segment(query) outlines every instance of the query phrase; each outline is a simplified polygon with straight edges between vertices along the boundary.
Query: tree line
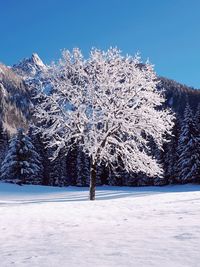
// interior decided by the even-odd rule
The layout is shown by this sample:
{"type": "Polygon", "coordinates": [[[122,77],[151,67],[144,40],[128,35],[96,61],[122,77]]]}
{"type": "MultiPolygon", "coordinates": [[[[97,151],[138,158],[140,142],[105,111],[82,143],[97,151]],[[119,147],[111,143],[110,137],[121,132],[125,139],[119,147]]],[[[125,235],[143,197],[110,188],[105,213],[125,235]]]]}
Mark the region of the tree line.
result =
{"type": "MultiPolygon", "coordinates": [[[[71,150],[66,156],[64,147],[55,160],[51,160],[51,156],[54,152],[53,148],[46,147],[46,143],[40,134],[33,134],[31,128],[26,134],[21,128],[9,141],[9,135],[6,133],[1,125],[0,130],[0,153],[1,167],[0,176],[3,181],[21,184],[35,184],[57,186],[66,186],[70,185],[81,186],[89,186],[90,180],[90,159],[78,145],[71,150]]],[[[185,109],[183,118],[177,117],[176,116],[172,134],[164,144],[162,150],[159,150],[151,144],[152,152],[162,166],[164,171],[162,175],[156,178],[147,175],[141,171],[141,173],[127,172],[119,165],[117,169],[112,172],[103,164],[98,167],[97,172],[97,185],[129,186],[158,185],[196,183],[200,183],[200,104],[194,115],[188,103],[185,109]]]]}

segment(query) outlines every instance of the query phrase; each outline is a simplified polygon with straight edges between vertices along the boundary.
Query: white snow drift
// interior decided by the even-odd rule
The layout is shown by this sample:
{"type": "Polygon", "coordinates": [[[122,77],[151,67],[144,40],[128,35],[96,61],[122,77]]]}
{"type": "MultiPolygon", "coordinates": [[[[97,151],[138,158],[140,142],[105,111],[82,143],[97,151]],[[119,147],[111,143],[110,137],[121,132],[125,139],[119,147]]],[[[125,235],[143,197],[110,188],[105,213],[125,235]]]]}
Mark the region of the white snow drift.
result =
{"type": "Polygon", "coordinates": [[[59,267],[63,266],[76,267],[112,267],[133,266],[137,267],[150,266],[194,267],[199,266],[200,258],[199,248],[200,240],[200,187],[191,185],[177,186],[135,188],[105,187],[97,187],[97,202],[88,202],[88,188],[59,188],[36,186],[19,186],[0,183],[0,248],[1,256],[0,267],[7,267],[11,266],[20,267],[28,266],[37,267],[59,267]]]}

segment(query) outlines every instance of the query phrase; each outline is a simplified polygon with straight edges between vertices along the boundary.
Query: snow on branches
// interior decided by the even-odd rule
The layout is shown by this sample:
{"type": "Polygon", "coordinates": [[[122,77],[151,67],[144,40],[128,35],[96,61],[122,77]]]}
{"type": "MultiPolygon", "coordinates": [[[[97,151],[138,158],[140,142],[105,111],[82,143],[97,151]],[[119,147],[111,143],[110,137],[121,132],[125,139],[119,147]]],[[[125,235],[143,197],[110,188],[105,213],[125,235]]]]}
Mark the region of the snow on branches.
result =
{"type": "Polygon", "coordinates": [[[122,56],[120,51],[114,47],[105,52],[97,49],[92,49],[89,59],[85,60],[79,49],[74,49],[72,53],[68,51],[64,51],[58,64],[53,64],[44,75],[43,80],[48,81],[42,88],[46,86],[51,87],[51,94],[45,94],[43,90],[38,97],[43,99],[38,106],[36,115],[40,122],[39,128],[47,139],[50,140],[49,145],[57,147],[57,152],[68,143],[68,147],[77,142],[91,159],[91,171],[96,169],[96,165],[105,162],[110,168],[114,168],[120,160],[123,164],[124,168],[128,171],[140,171],[154,176],[161,173],[161,168],[148,152],[148,137],[152,137],[158,146],[162,146],[164,134],[170,133],[172,125],[172,116],[169,110],[165,110],[160,107],[165,100],[161,92],[156,89],[157,83],[157,78],[153,70],[153,66],[147,62],[146,64],[141,63],[140,57],[122,56]]]}

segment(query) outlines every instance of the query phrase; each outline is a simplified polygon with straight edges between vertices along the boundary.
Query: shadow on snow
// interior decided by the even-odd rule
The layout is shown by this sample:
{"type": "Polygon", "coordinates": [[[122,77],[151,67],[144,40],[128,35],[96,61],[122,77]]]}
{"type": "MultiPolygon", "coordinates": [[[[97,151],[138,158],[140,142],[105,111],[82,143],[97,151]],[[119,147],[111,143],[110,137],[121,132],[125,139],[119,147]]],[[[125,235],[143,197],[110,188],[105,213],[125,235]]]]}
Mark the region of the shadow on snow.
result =
{"type": "MultiPolygon", "coordinates": [[[[29,185],[23,186],[19,186],[11,184],[0,183],[0,206],[4,206],[24,204],[32,204],[36,203],[39,204],[53,202],[73,202],[88,201],[88,188],[74,187],[67,187],[61,188],[55,187],[37,186],[29,185]]],[[[127,187],[105,186],[97,187],[96,194],[96,201],[105,200],[118,199],[127,197],[132,198],[158,194],[169,193],[189,192],[200,191],[200,186],[196,185],[189,184],[185,185],[172,185],[166,186],[132,187],[127,187]]]]}

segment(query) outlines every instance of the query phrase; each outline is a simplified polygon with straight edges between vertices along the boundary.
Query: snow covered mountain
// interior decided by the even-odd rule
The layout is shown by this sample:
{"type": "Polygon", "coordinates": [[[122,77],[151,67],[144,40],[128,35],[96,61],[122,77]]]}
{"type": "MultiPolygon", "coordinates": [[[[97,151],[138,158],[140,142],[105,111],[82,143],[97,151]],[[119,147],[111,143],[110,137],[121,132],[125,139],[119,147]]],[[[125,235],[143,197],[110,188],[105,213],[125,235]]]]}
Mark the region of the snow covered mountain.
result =
{"type": "Polygon", "coordinates": [[[31,90],[28,81],[30,78],[33,82],[41,72],[45,71],[47,67],[45,65],[35,52],[30,58],[23,59],[20,63],[13,66],[14,67],[9,67],[3,64],[0,64],[0,123],[3,124],[3,128],[7,130],[11,134],[15,132],[18,127],[27,128],[29,121],[31,117],[31,108],[33,107],[31,99],[31,90]]]}
{"type": "Polygon", "coordinates": [[[39,73],[45,70],[46,68],[46,66],[42,61],[38,55],[39,54],[33,53],[31,57],[32,58],[27,58],[22,60],[22,61],[18,63],[20,64],[16,64],[13,66],[13,70],[20,75],[24,77],[31,77],[35,76],[39,73]]]}
{"type": "MultiPolygon", "coordinates": [[[[0,121],[3,122],[4,127],[10,132],[15,132],[16,128],[20,127],[24,127],[28,122],[31,116],[30,111],[32,105],[31,100],[30,83],[30,79],[32,84],[37,81],[38,76],[48,68],[36,53],[33,53],[31,57],[23,59],[21,62],[10,67],[0,64],[0,121]]],[[[200,104],[200,91],[166,78],[160,76],[159,78],[161,82],[158,88],[164,88],[166,96],[166,106],[170,107],[177,113],[182,116],[185,106],[188,101],[193,110],[195,110],[199,102],[200,104]]]]}
{"type": "Polygon", "coordinates": [[[23,78],[13,71],[13,69],[2,64],[0,64],[0,121],[4,129],[11,133],[15,132],[17,127],[22,127],[26,128],[28,124],[28,120],[30,117],[30,109],[31,105],[30,96],[30,92],[28,87],[25,83],[23,78]]]}

